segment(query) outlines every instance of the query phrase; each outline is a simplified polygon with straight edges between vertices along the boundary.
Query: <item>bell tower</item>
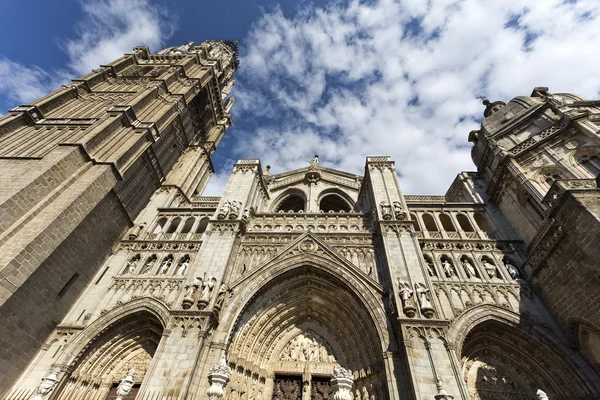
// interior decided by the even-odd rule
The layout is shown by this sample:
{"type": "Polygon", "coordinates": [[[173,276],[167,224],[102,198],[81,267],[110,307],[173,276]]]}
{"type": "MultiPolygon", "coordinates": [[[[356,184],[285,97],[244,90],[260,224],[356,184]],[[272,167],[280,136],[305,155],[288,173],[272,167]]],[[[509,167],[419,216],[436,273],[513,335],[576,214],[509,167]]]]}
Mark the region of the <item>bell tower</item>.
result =
{"type": "Polygon", "coordinates": [[[229,112],[234,100],[229,93],[235,81],[232,77],[238,66],[237,43],[230,41],[208,41],[197,45],[191,42],[182,46],[167,48],[153,55],[147,47],[135,47],[132,52],[77,79],[31,104],[17,106],[0,119],[0,170],[2,185],[0,198],[0,317],[4,322],[0,330],[0,359],[5,360],[0,369],[0,396],[25,367],[58,322],[62,320],[109,256],[115,243],[143,213],[156,189],[163,188],[164,195],[156,197],[157,206],[176,196],[189,199],[202,193],[213,171],[211,157],[232,121],[229,112]]]}

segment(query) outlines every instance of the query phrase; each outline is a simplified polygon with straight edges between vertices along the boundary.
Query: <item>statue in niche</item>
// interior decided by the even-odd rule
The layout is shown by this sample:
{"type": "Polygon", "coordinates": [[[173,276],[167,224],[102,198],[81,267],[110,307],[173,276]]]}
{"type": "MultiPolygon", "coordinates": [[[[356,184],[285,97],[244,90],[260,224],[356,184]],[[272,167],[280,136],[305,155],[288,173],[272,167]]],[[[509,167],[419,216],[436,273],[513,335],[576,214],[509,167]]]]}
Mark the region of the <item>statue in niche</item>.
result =
{"type": "Polygon", "coordinates": [[[364,387],[363,385],[362,390],[362,398],[366,400],[369,400],[369,396],[368,391],[365,385],[364,387]]]}
{"type": "Polygon", "coordinates": [[[464,258],[462,262],[462,265],[465,272],[468,278],[475,278],[477,277],[477,273],[475,268],[473,264],[470,262],[468,258],[464,258]]]}
{"type": "Polygon", "coordinates": [[[514,266],[508,261],[505,261],[504,264],[508,272],[512,279],[516,280],[518,279],[520,275],[518,269],[514,266]]]}
{"type": "Polygon", "coordinates": [[[157,258],[156,255],[152,255],[154,256],[149,257],[146,261],[140,272],[140,274],[147,274],[151,272],[151,270],[155,264],[157,258]]]}
{"type": "Polygon", "coordinates": [[[496,266],[490,263],[488,260],[484,259],[482,261],[483,266],[487,273],[489,278],[492,279],[497,277],[496,272],[496,266]]]}
{"type": "Polygon", "coordinates": [[[450,278],[454,276],[455,274],[454,269],[452,265],[448,260],[449,259],[443,259],[442,262],[442,267],[445,274],[447,278],[450,278]]]}
{"type": "Polygon", "coordinates": [[[123,275],[132,274],[136,266],[140,259],[141,258],[139,254],[134,255],[129,261],[127,261],[125,268],[122,273],[123,275]]]}
{"type": "Polygon", "coordinates": [[[381,201],[380,204],[383,220],[390,220],[392,217],[392,208],[388,201],[381,201]]]}
{"type": "Polygon", "coordinates": [[[398,277],[397,283],[398,281],[398,286],[403,308],[403,311],[406,316],[410,318],[415,317],[416,309],[410,300],[413,294],[413,291],[409,283],[401,280],[398,277]]]}
{"type": "Polygon", "coordinates": [[[355,393],[354,400],[362,400],[361,394],[358,388],[357,390],[356,388],[355,393]]]}
{"type": "Polygon", "coordinates": [[[406,213],[403,208],[401,203],[398,201],[394,201],[393,203],[394,215],[397,220],[402,220],[406,219],[406,213]]]}
{"type": "Polygon", "coordinates": [[[176,274],[179,275],[184,275],[188,269],[189,263],[190,258],[189,255],[186,255],[180,260],[179,265],[176,274]]]}
{"type": "Polygon", "coordinates": [[[168,255],[163,261],[160,268],[159,273],[160,274],[166,274],[170,268],[172,264],[173,260],[173,256],[172,255],[168,255]]]}
{"type": "Polygon", "coordinates": [[[432,261],[430,259],[426,258],[425,257],[425,261],[427,269],[429,276],[433,277],[437,277],[437,275],[435,271],[435,268],[432,261]]]}
{"type": "Polygon", "coordinates": [[[434,314],[434,310],[431,304],[428,296],[429,296],[430,291],[424,283],[415,283],[415,292],[419,302],[421,313],[427,318],[432,318],[434,314]]]}

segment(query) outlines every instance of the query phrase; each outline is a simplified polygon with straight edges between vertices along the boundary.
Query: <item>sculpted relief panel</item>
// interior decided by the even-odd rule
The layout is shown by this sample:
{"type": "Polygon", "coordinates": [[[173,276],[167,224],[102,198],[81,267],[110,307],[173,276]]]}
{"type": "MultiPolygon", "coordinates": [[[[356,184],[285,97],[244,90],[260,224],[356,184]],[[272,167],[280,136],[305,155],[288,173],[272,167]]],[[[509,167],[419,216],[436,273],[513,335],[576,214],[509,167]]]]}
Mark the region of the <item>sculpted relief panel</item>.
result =
{"type": "Polygon", "coordinates": [[[499,360],[492,356],[482,356],[482,357],[469,360],[464,364],[464,376],[471,398],[478,400],[504,400],[508,399],[513,400],[529,400],[534,398],[537,389],[535,385],[528,381],[527,377],[524,372],[499,360]]]}
{"type": "Polygon", "coordinates": [[[333,355],[330,347],[325,340],[313,332],[309,330],[292,339],[284,348],[280,356],[280,360],[287,361],[301,361],[326,362],[335,363],[336,361],[333,355]]]}

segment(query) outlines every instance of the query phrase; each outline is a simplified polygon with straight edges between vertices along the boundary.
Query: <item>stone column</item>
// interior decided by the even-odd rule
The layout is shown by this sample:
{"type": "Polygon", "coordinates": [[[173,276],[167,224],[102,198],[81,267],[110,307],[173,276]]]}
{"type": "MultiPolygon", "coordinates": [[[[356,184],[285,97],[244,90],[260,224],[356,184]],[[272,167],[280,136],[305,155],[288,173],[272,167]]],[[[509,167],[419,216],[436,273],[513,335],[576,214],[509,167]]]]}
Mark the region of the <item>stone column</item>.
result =
{"type": "Polygon", "coordinates": [[[338,366],[334,368],[332,376],[331,383],[333,391],[333,400],[351,400],[352,398],[350,392],[352,388],[353,384],[353,377],[351,371],[338,366]]]}

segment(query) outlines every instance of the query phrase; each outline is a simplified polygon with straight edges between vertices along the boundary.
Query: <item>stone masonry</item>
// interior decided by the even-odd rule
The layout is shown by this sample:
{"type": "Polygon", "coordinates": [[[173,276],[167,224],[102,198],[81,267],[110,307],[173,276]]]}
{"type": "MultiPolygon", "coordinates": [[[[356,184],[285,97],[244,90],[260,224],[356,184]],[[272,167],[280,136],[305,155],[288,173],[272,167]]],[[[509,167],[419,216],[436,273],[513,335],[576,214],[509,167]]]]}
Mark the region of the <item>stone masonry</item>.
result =
{"type": "Polygon", "coordinates": [[[143,47],[34,103],[17,107],[0,120],[0,170],[4,184],[0,193],[0,317],[0,397],[11,400],[40,399],[214,400],[313,399],[395,400],[502,399],[600,399],[599,247],[600,103],[569,94],[553,94],[543,87],[507,103],[486,101],[481,129],[468,135],[477,172],[461,172],[444,196],[405,195],[390,156],[367,156],[363,176],[320,166],[318,155],[305,167],[272,175],[257,159],[238,160],[220,198],[201,195],[213,171],[211,158],[231,122],[233,74],[237,67],[237,43],[224,40],[168,48],[154,55],[143,47]]]}

